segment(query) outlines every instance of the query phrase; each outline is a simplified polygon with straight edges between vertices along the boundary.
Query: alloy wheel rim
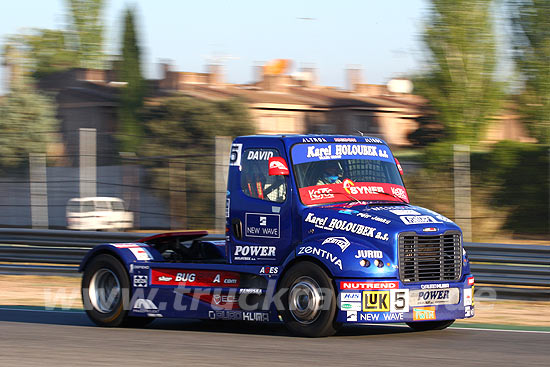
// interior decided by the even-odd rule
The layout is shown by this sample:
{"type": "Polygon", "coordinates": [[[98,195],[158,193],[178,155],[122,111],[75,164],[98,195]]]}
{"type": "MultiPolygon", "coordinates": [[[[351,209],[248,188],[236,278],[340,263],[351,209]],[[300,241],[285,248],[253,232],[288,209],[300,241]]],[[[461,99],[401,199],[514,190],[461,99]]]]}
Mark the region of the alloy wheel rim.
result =
{"type": "Polygon", "coordinates": [[[94,309],[102,313],[108,313],[113,311],[120,300],[121,294],[121,289],[118,277],[110,269],[102,268],[95,272],[90,282],[89,293],[90,300],[94,309]]]}
{"type": "Polygon", "coordinates": [[[309,277],[301,277],[295,281],[290,290],[289,295],[289,304],[290,312],[296,321],[303,324],[311,324],[318,318],[321,312],[321,305],[323,299],[320,288],[316,281],[309,277]]]}

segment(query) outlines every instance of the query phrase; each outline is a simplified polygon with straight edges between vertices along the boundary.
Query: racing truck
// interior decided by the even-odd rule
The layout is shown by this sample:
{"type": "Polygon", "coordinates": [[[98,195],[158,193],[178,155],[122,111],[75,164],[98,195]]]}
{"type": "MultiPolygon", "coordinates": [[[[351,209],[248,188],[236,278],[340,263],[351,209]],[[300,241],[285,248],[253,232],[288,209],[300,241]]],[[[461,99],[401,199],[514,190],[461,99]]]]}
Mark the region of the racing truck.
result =
{"type": "Polygon", "coordinates": [[[186,318],[208,320],[234,320],[258,323],[284,323],[292,334],[313,337],[333,335],[343,324],[370,323],[405,323],[415,331],[447,328],[456,320],[474,316],[474,280],[463,244],[461,229],[452,221],[437,212],[410,204],[400,165],[384,141],[375,137],[331,135],[238,136],[233,142],[230,150],[225,214],[226,222],[225,234],[214,239],[205,231],[187,231],[158,234],[130,243],[115,243],[96,246],[87,253],[81,263],[83,304],[90,319],[100,326],[143,326],[158,318],[186,318]]]}

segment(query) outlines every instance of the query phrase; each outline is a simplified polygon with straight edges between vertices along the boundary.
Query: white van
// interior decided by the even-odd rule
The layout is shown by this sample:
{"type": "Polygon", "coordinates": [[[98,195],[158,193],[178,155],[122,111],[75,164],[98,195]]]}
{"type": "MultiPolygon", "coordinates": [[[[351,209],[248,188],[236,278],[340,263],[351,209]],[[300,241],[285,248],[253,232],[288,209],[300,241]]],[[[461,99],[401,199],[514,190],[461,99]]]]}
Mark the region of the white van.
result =
{"type": "Polygon", "coordinates": [[[121,230],[128,229],[133,227],[133,213],[126,211],[124,202],[122,199],[114,197],[86,197],[84,198],[73,198],[68,201],[66,214],[67,216],[67,228],[77,230],[121,230]]]}

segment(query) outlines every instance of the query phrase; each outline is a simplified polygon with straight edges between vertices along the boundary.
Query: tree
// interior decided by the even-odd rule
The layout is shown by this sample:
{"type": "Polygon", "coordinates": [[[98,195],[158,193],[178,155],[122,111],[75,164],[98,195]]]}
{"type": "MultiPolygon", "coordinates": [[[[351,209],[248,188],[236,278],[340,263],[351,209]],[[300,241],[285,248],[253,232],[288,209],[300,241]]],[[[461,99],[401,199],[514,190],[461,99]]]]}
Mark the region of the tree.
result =
{"type": "Polygon", "coordinates": [[[495,79],[496,59],[496,51],[491,13],[492,0],[433,0],[430,10],[429,20],[422,38],[428,50],[428,71],[416,79],[415,90],[429,101],[430,108],[435,112],[434,119],[444,127],[444,145],[449,146],[449,142],[476,144],[492,117],[499,111],[502,87],[495,79]]]}
{"type": "Polygon", "coordinates": [[[103,0],[68,0],[67,4],[70,12],[68,30],[33,29],[29,32],[10,36],[7,38],[6,47],[16,48],[18,52],[25,58],[23,66],[26,72],[31,73],[35,78],[40,78],[47,74],[78,67],[87,68],[104,68],[104,61],[101,16],[103,0]]]}
{"type": "Polygon", "coordinates": [[[255,132],[246,106],[238,100],[214,101],[201,100],[190,97],[170,97],[155,102],[145,108],[143,117],[145,122],[147,139],[143,150],[152,156],[165,158],[155,160],[153,166],[153,175],[152,179],[154,187],[165,188],[169,187],[170,172],[166,163],[171,159],[177,159],[185,164],[185,177],[187,196],[189,203],[188,207],[194,209],[180,215],[188,217],[188,225],[197,228],[209,228],[213,227],[214,197],[214,186],[213,173],[215,168],[214,151],[214,136],[234,136],[250,134],[255,132]]]}
{"type": "Polygon", "coordinates": [[[103,38],[103,26],[101,18],[101,12],[103,8],[103,0],[67,0],[67,4],[69,9],[69,16],[70,22],[69,31],[71,36],[69,47],[71,49],[76,50],[79,66],[83,68],[89,68],[104,69],[103,38]]]}
{"type": "Polygon", "coordinates": [[[524,85],[523,90],[519,97],[519,110],[531,133],[541,143],[550,144],[550,0],[510,0],[510,6],[514,54],[514,59],[524,85]]]}
{"type": "Polygon", "coordinates": [[[143,128],[138,116],[138,111],[142,106],[145,93],[145,82],[142,75],[141,64],[141,52],[138,43],[133,12],[128,8],[125,14],[122,50],[122,57],[117,71],[119,80],[128,83],[122,89],[120,99],[120,106],[118,111],[119,123],[118,136],[121,151],[130,152],[135,152],[138,148],[142,139],[143,133],[143,128]]]}
{"type": "Polygon", "coordinates": [[[78,56],[75,50],[70,49],[67,45],[67,33],[59,30],[37,29],[31,34],[23,36],[23,41],[26,45],[28,49],[28,55],[32,64],[33,75],[38,78],[51,73],[68,69],[78,67],[78,56]]]}
{"type": "Polygon", "coordinates": [[[28,160],[28,153],[45,153],[49,143],[52,143],[58,128],[58,123],[55,117],[55,106],[53,100],[46,96],[39,93],[33,88],[28,79],[23,82],[19,82],[11,86],[10,92],[0,100],[0,156],[0,168],[7,169],[20,167],[28,160]]]}

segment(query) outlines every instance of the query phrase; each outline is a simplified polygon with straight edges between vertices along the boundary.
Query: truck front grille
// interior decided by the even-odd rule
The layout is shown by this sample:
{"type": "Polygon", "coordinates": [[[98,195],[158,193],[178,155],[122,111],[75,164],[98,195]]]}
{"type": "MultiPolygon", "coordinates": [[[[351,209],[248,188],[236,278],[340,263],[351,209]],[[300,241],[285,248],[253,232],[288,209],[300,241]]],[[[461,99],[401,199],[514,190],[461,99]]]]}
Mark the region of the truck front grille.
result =
{"type": "Polygon", "coordinates": [[[441,235],[419,235],[414,232],[399,233],[399,272],[401,281],[405,283],[439,281],[457,281],[461,275],[462,258],[460,238],[460,233],[457,231],[448,231],[441,235]]]}

